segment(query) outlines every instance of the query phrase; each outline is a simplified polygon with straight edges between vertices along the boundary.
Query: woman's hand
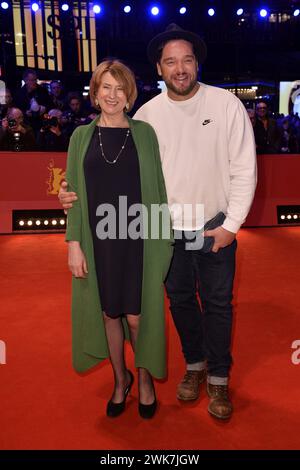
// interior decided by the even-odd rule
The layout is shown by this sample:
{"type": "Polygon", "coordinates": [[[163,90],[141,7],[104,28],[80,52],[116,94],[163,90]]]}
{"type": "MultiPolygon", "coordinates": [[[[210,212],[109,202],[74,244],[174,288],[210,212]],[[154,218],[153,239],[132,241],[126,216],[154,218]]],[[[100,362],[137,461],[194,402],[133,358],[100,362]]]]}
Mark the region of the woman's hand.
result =
{"type": "Polygon", "coordinates": [[[77,278],[86,278],[86,274],[88,273],[86,259],[78,241],[68,241],[68,262],[69,268],[73,275],[77,278]]]}
{"type": "Polygon", "coordinates": [[[78,199],[75,192],[68,192],[68,184],[66,181],[62,181],[60,185],[60,188],[58,196],[59,200],[62,205],[64,209],[65,214],[67,214],[67,210],[73,206],[72,202],[77,200],[78,199]]]}

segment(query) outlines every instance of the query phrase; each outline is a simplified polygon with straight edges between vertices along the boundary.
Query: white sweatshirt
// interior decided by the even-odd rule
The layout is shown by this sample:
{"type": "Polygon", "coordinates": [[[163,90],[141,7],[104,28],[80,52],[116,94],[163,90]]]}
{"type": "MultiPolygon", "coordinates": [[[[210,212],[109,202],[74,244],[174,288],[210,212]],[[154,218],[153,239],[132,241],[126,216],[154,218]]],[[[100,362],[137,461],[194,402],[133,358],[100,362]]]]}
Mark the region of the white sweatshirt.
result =
{"type": "Polygon", "coordinates": [[[243,104],[232,93],[219,88],[200,83],[200,88],[192,98],[184,101],[172,101],[165,91],[149,101],[136,112],[134,118],[148,122],[155,129],[158,139],[169,204],[173,221],[173,228],[179,230],[197,230],[203,227],[203,223],[212,218],[221,210],[227,216],[222,226],[233,233],[237,232],[247,216],[253,199],[256,183],[256,152],[252,126],[243,104]],[[192,205],[193,213],[185,212],[184,221],[180,210],[173,210],[175,204],[178,208],[184,204],[192,205]],[[204,219],[196,215],[196,205],[204,205],[204,219]]]}

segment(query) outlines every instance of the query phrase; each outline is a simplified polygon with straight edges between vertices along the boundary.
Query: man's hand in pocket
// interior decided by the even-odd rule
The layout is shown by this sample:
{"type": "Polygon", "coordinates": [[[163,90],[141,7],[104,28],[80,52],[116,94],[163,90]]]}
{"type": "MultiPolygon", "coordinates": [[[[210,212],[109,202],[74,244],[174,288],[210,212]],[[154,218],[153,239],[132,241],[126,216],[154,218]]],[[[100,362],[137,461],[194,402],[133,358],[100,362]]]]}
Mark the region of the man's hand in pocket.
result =
{"type": "Polygon", "coordinates": [[[227,230],[220,226],[214,229],[210,230],[206,230],[204,233],[204,237],[208,237],[209,236],[214,238],[214,244],[211,251],[215,253],[217,253],[220,248],[224,248],[229,245],[233,242],[236,236],[236,234],[227,230]]]}

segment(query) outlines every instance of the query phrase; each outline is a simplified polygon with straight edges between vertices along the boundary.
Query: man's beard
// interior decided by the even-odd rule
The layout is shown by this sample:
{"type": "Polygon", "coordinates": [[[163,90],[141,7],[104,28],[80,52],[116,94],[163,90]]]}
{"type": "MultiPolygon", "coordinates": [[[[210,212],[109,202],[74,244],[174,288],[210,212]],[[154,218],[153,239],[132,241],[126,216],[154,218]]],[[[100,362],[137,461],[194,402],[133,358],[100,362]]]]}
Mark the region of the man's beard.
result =
{"type": "Polygon", "coordinates": [[[187,88],[182,90],[174,86],[172,82],[165,80],[165,83],[168,89],[174,92],[176,95],[181,96],[186,96],[190,94],[194,89],[197,83],[197,79],[194,79],[187,88]]]}

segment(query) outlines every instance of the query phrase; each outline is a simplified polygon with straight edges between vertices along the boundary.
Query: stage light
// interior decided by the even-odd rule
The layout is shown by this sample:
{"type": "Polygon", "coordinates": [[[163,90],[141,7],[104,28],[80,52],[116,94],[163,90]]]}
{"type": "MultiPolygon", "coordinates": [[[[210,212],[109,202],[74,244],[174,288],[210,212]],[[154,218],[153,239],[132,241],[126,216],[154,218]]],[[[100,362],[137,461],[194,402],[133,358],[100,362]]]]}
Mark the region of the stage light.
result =
{"type": "Polygon", "coordinates": [[[151,9],[151,13],[153,16],[157,16],[158,15],[160,11],[158,7],[157,6],[153,6],[151,9]]]}
{"type": "Polygon", "coordinates": [[[208,15],[212,17],[213,16],[215,15],[215,10],[212,8],[211,7],[208,11],[208,15]]]}
{"type": "Polygon", "coordinates": [[[126,13],[130,13],[131,11],[131,6],[130,5],[126,5],[124,8],[124,12],[126,13]]]}
{"type": "Polygon", "coordinates": [[[69,9],[69,5],[65,3],[64,3],[61,8],[62,8],[63,11],[68,11],[69,9]]]}
{"type": "Polygon", "coordinates": [[[35,12],[39,10],[39,6],[38,3],[33,3],[31,6],[32,10],[35,12]]]}
{"type": "Polygon", "coordinates": [[[260,15],[262,18],[266,18],[268,16],[268,12],[267,10],[263,8],[263,9],[260,10],[260,15]]]}
{"type": "Polygon", "coordinates": [[[94,5],[93,8],[94,13],[96,14],[100,14],[102,9],[101,10],[101,6],[99,5],[94,5]]]}
{"type": "Polygon", "coordinates": [[[8,9],[9,8],[9,4],[6,2],[1,2],[1,8],[4,9],[8,9]]]}
{"type": "Polygon", "coordinates": [[[278,224],[300,225],[300,205],[296,205],[294,206],[277,206],[277,218],[278,224]]]}
{"type": "Polygon", "coordinates": [[[294,18],[295,17],[299,16],[300,12],[300,9],[295,9],[293,13],[294,18]]]}
{"type": "Polygon", "coordinates": [[[244,13],[244,10],[241,8],[239,8],[236,13],[239,17],[240,16],[244,13]]]}
{"type": "Polygon", "coordinates": [[[181,7],[179,11],[179,13],[183,15],[184,14],[185,14],[187,10],[186,7],[181,7]]]}
{"type": "Polygon", "coordinates": [[[66,218],[62,210],[28,210],[22,211],[15,210],[17,211],[13,211],[13,231],[42,231],[47,232],[60,231],[64,231],[66,227],[66,218]]]}

